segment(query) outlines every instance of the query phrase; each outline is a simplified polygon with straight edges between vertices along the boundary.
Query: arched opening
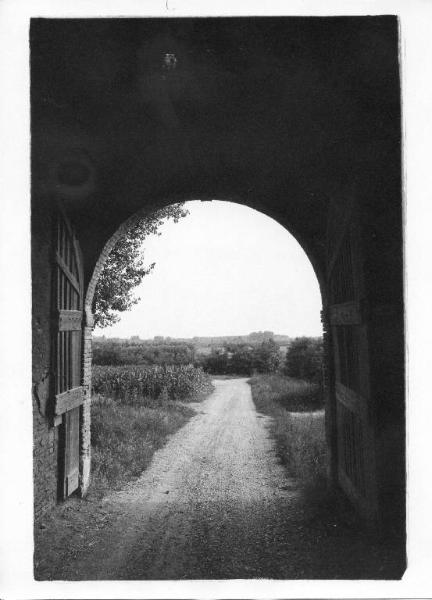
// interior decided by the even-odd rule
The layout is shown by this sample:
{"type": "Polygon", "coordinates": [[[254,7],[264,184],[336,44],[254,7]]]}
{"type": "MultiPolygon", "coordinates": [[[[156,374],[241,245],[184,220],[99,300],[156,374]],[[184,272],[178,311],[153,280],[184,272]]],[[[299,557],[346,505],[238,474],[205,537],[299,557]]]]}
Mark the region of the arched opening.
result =
{"type": "MultiPolygon", "coordinates": [[[[267,234],[269,242],[275,236],[290,241],[282,264],[277,267],[281,269],[280,278],[284,278],[290,267],[288,257],[290,252],[296,256],[300,281],[302,275],[306,274],[307,285],[309,289],[308,297],[315,297],[314,320],[314,336],[322,336],[322,326],[320,322],[323,318],[322,306],[325,292],[325,287],[321,269],[318,262],[305,241],[302,243],[291,234],[289,225],[273,218],[239,200],[235,202],[223,200],[211,202],[207,200],[202,202],[197,201],[201,206],[202,219],[211,219],[211,210],[206,218],[206,208],[217,205],[231,207],[236,218],[237,227],[241,227],[241,220],[246,218],[246,222],[240,235],[248,235],[247,219],[251,220],[249,231],[254,231],[255,235],[260,236],[259,230],[264,224],[264,235],[259,245],[265,247],[267,234]],[[317,301],[320,296],[322,301],[317,301]]],[[[92,305],[98,278],[111,251],[116,244],[134,223],[149,214],[148,209],[143,209],[128,218],[107,241],[98,259],[86,292],[85,301],[86,324],[84,339],[84,365],[83,380],[89,390],[91,386],[91,339],[93,327],[92,305]]],[[[82,495],[87,492],[90,469],[90,444],[86,443],[81,450],[82,495]]],[[[331,349],[325,339],[325,347],[323,361],[323,370],[322,393],[327,399],[330,395],[328,373],[331,372],[330,355],[331,349]]],[[[90,410],[89,405],[83,412],[84,417],[82,423],[82,440],[89,438],[84,434],[90,430],[90,410]]],[[[229,211],[221,215],[216,211],[217,218],[229,218],[229,211]]],[[[297,334],[289,336],[292,338],[301,336],[307,333],[297,329],[297,334]]],[[[329,443],[329,434],[330,424],[327,418],[327,442],[329,443]]],[[[298,299],[296,308],[301,316],[302,310],[298,299]]],[[[331,467],[329,463],[328,476],[332,478],[331,467]]],[[[220,335],[225,335],[230,332],[219,331],[220,335]]],[[[205,247],[206,241],[203,237],[202,242],[205,247]]],[[[288,312],[284,309],[278,309],[282,312],[288,312]]],[[[200,331],[196,331],[194,335],[199,335],[200,331]]],[[[274,256],[268,260],[276,260],[274,256]]],[[[190,204],[186,200],[186,207],[190,204]]],[[[188,270],[186,264],[183,269],[188,270]]],[[[185,225],[189,222],[186,218],[185,225]]],[[[179,229],[179,225],[173,228],[179,229]]],[[[286,292],[288,300],[288,290],[286,292]]],[[[248,333],[245,329],[244,334],[248,333]]]]}
{"type": "MultiPolygon", "coordinates": [[[[282,348],[278,361],[278,372],[285,373],[286,352],[289,344],[295,338],[306,336],[320,338],[322,334],[321,314],[322,304],[317,277],[308,257],[298,242],[282,225],[264,214],[243,204],[224,201],[186,202],[185,208],[193,213],[178,224],[165,225],[171,228],[159,238],[154,237],[154,246],[166,246],[161,259],[150,254],[147,260],[168,263],[159,278],[164,278],[163,289],[151,283],[159,275],[144,278],[142,296],[153,296],[154,304],[147,302],[141,313],[143,319],[152,322],[152,312],[176,315],[174,319],[193,322],[194,329],[171,330],[160,320],[147,337],[162,336],[192,340],[199,337],[229,339],[234,344],[251,344],[250,352],[258,340],[247,336],[257,330],[276,335],[278,348],[282,348]],[[176,300],[175,305],[158,306],[169,291],[176,300]],[[186,274],[187,283],[182,283],[180,273],[186,274]],[[217,301],[212,304],[209,295],[217,295],[217,301]],[[190,286],[192,296],[187,298],[187,286],[190,286]],[[186,305],[192,301],[192,309],[188,310],[186,305]],[[169,264],[174,254],[175,265],[169,264]],[[200,323],[199,312],[205,313],[200,323]],[[200,295],[199,287],[206,291],[200,295]]],[[[86,294],[86,310],[88,317],[91,312],[97,280],[110,251],[134,223],[144,217],[141,211],[127,220],[107,242],[97,264],[86,294]]],[[[125,334],[115,325],[107,335],[117,337],[138,337],[144,329],[134,331],[132,323],[125,334]]],[[[84,381],[91,382],[91,361],[87,359],[84,365],[84,381]]],[[[323,392],[324,380],[319,377],[320,397],[323,392]]],[[[132,319],[133,313],[123,313],[124,320],[132,319]]],[[[86,357],[90,355],[88,330],[86,357]]],[[[212,344],[208,343],[206,351],[214,351],[212,344]]],[[[224,367],[235,371],[236,367],[230,364],[224,367]]],[[[88,430],[90,424],[84,420],[83,427],[88,430]]],[[[200,364],[210,368],[208,363],[201,359],[200,364]]],[[[166,266],[159,263],[159,270],[166,266]]],[[[99,329],[98,336],[105,332],[99,329]]]]}

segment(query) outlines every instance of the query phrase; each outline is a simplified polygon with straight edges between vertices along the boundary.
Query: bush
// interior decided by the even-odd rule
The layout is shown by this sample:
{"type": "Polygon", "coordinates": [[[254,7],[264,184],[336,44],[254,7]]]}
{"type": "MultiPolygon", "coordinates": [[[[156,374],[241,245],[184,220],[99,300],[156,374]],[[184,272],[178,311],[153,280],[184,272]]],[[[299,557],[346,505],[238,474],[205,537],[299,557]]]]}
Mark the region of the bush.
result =
{"type": "Polygon", "coordinates": [[[97,365],[184,365],[194,363],[195,351],[193,344],[173,341],[169,343],[165,342],[148,342],[142,341],[136,342],[100,341],[97,340],[93,342],[93,363],[97,365]]]}
{"type": "Polygon", "coordinates": [[[286,374],[290,377],[296,378],[320,384],[322,383],[323,359],[323,343],[322,338],[301,337],[293,339],[287,351],[284,370],[286,374]]]}
{"type": "Polygon", "coordinates": [[[272,340],[266,340],[253,347],[243,344],[227,344],[223,352],[214,352],[203,360],[203,366],[205,370],[213,374],[233,374],[250,376],[253,372],[264,373],[274,372],[278,369],[280,362],[280,353],[278,345],[272,340]]]}

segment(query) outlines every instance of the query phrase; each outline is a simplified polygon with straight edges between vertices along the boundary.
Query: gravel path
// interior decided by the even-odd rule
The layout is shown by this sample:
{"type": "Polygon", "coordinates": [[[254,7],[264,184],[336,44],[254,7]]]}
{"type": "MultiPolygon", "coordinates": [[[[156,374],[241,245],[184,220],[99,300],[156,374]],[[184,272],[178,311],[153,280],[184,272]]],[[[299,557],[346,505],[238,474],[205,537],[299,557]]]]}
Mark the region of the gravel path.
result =
{"type": "Polygon", "coordinates": [[[250,388],[245,379],[215,380],[216,391],[197,407],[197,415],[171,438],[164,448],[156,453],[150,466],[138,480],[103,500],[98,517],[103,525],[79,536],[88,542],[61,565],[51,577],[58,579],[227,579],[250,578],[336,578],[385,577],[386,567],[379,552],[360,537],[354,537],[331,519],[327,522],[315,519],[304,505],[301,489],[295,481],[289,478],[277,458],[274,444],[268,433],[268,418],[257,413],[252,402],[250,388]]]}

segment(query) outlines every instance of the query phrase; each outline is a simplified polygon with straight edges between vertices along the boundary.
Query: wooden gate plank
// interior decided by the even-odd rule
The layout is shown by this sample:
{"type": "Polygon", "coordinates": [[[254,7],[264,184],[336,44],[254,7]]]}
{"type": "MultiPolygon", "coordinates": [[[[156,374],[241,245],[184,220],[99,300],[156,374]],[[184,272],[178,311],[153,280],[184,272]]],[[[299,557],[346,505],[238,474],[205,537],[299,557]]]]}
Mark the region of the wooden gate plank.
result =
{"type": "Polygon", "coordinates": [[[62,442],[59,463],[62,480],[59,487],[63,499],[78,489],[79,483],[79,472],[80,408],[84,400],[84,389],[81,385],[81,374],[82,364],[81,357],[83,274],[79,245],[74,235],[73,229],[66,215],[59,208],[57,226],[57,251],[54,258],[55,277],[57,297],[53,314],[53,327],[56,332],[56,394],[54,398],[54,414],[53,422],[57,425],[62,424],[61,431],[62,442]]]}
{"type": "Polygon", "coordinates": [[[79,283],[73,274],[70,270],[68,266],[59,253],[57,253],[56,256],[56,260],[59,266],[68,279],[71,284],[76,290],[79,294],[80,290],[80,286],[79,283]]]}
{"type": "Polygon", "coordinates": [[[66,391],[55,396],[55,415],[60,415],[77,407],[83,404],[84,398],[84,388],[80,386],[66,391]]]}
{"type": "Polygon", "coordinates": [[[81,330],[82,324],[82,312],[78,310],[70,310],[62,309],[58,311],[57,319],[58,317],[58,327],[59,331],[77,331],[81,330]]]}
{"type": "Polygon", "coordinates": [[[79,481],[79,408],[76,408],[66,413],[64,418],[65,422],[65,435],[66,439],[65,450],[65,495],[68,496],[72,494],[78,487],[79,481]]]}

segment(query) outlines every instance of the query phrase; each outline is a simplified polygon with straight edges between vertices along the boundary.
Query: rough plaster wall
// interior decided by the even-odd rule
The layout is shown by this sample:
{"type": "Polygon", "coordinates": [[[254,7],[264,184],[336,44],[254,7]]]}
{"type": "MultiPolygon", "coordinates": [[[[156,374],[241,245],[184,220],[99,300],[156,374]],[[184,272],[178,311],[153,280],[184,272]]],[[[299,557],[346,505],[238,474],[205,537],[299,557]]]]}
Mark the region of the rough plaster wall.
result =
{"type": "Polygon", "coordinates": [[[48,420],[39,413],[38,407],[35,400],[33,403],[33,412],[34,418],[33,422],[34,440],[33,452],[34,492],[34,501],[35,519],[38,519],[49,508],[56,502],[57,492],[57,464],[58,442],[58,429],[50,426],[48,420]]]}
{"type": "Polygon", "coordinates": [[[32,328],[33,350],[32,370],[33,400],[33,422],[34,444],[33,448],[34,466],[34,489],[35,517],[40,516],[48,508],[55,503],[57,494],[57,465],[58,431],[53,428],[45,415],[48,409],[50,386],[51,352],[51,334],[50,327],[52,260],[51,235],[52,227],[50,206],[46,199],[38,198],[32,208],[32,328]]]}

